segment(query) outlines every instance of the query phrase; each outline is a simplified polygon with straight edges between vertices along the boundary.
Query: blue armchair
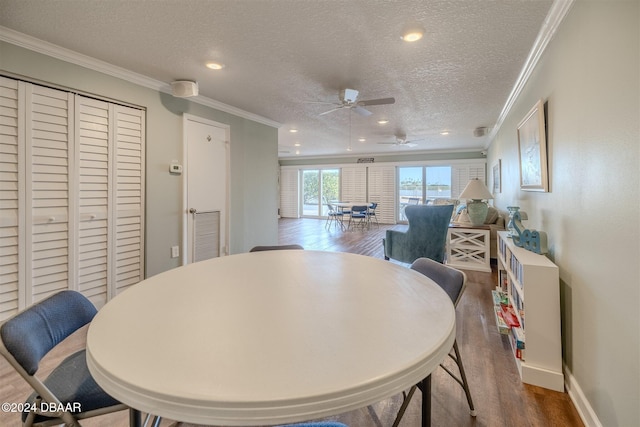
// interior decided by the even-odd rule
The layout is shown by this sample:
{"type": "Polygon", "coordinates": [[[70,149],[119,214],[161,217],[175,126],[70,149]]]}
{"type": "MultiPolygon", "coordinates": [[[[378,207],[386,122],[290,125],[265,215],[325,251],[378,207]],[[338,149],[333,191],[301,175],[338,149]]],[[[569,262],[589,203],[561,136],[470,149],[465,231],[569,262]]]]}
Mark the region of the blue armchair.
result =
{"type": "Polygon", "coordinates": [[[383,241],[385,259],[394,259],[401,262],[411,263],[417,259],[424,257],[442,263],[444,259],[448,227],[452,217],[453,205],[441,205],[437,206],[427,205],[406,206],[405,213],[410,226],[406,232],[391,230],[386,230],[386,237],[383,241]]]}

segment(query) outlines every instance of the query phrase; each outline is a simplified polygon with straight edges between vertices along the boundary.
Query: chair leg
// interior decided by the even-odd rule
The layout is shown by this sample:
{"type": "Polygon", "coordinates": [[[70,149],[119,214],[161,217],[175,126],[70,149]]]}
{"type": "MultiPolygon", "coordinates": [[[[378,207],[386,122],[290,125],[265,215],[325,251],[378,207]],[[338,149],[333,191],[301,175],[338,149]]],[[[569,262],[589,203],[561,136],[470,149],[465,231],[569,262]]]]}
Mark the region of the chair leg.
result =
{"type": "MultiPolygon", "coordinates": [[[[477,415],[472,399],[465,371],[463,365],[458,346],[456,341],[454,341],[453,349],[454,355],[448,354],[455,361],[460,373],[460,379],[452,372],[449,369],[442,365],[441,366],[463,389],[465,393],[470,410],[470,415],[474,417],[477,415]]],[[[416,385],[411,388],[404,398],[392,427],[398,427],[401,420],[404,415],[412,397],[418,387],[416,385]]]]}
{"type": "Polygon", "coordinates": [[[404,396],[403,402],[401,408],[400,408],[392,426],[393,427],[397,427],[399,424],[409,404],[411,399],[417,388],[417,384],[411,387],[411,388],[405,397],[404,396]]]}
{"type": "Polygon", "coordinates": [[[470,410],[470,415],[475,417],[476,413],[472,399],[466,374],[463,365],[457,342],[455,339],[453,347],[455,354],[455,360],[460,372],[462,382],[462,386],[465,392],[468,403],[470,410]]]}
{"type": "Polygon", "coordinates": [[[459,379],[453,372],[443,365],[440,366],[463,388],[465,393],[466,397],[470,410],[470,415],[475,417],[477,415],[474,407],[469,387],[468,382],[458,347],[457,342],[458,341],[454,341],[453,349],[455,354],[449,354],[449,357],[454,360],[458,368],[460,375],[459,379]]]}

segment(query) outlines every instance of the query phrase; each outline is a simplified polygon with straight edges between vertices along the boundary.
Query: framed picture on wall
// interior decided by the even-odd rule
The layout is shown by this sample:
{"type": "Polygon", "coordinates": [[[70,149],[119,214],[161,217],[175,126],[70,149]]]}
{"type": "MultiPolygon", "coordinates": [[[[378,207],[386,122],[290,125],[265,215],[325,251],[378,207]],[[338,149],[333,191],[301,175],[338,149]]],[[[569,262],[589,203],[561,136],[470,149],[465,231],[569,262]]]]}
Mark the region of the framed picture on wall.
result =
{"type": "Polygon", "coordinates": [[[540,99],[519,124],[517,130],[518,138],[520,176],[520,189],[527,191],[531,191],[548,192],[547,148],[545,126],[544,103],[540,99]]]}
{"type": "Polygon", "coordinates": [[[501,159],[498,159],[497,163],[493,166],[492,174],[493,176],[493,192],[494,194],[501,193],[501,159]]]}

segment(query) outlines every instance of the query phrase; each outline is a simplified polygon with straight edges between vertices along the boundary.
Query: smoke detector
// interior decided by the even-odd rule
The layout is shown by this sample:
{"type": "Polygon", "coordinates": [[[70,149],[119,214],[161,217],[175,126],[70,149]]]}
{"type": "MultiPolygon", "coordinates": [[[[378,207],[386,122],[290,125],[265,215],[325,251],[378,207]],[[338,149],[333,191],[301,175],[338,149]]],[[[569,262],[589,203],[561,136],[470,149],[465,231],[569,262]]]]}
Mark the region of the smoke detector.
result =
{"type": "Polygon", "coordinates": [[[172,95],[175,97],[193,97],[198,95],[198,83],[193,81],[179,80],[180,81],[175,81],[171,83],[172,91],[172,95]]]}

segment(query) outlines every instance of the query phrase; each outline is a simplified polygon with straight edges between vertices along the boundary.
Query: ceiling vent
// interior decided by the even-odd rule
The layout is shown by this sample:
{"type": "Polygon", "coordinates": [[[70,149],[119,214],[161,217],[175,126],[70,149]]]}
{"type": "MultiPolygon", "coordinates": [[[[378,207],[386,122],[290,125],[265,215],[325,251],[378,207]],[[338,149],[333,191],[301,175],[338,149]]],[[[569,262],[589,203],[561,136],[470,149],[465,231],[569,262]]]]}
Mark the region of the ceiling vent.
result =
{"type": "Polygon", "coordinates": [[[186,81],[182,80],[180,81],[175,81],[171,83],[172,91],[172,95],[175,97],[193,97],[198,95],[198,83],[193,81],[186,81]]]}
{"type": "Polygon", "coordinates": [[[473,135],[476,137],[481,137],[486,135],[487,133],[487,128],[485,127],[476,127],[478,128],[474,129],[473,135]]]}

